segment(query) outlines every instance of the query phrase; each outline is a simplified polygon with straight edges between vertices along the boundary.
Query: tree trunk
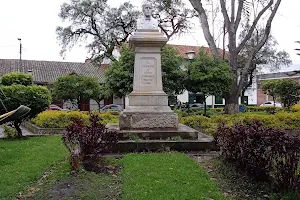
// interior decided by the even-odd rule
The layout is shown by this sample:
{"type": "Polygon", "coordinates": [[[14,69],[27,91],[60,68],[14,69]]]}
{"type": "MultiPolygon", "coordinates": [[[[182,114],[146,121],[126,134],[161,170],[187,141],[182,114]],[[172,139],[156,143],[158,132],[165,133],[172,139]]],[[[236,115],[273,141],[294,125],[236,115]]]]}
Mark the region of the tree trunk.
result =
{"type": "Polygon", "coordinates": [[[18,133],[17,139],[18,138],[22,138],[23,134],[22,136],[22,131],[20,127],[21,121],[22,120],[17,120],[15,121],[14,122],[14,126],[18,133]]]}
{"type": "Polygon", "coordinates": [[[239,112],[239,95],[238,91],[234,89],[230,93],[225,96],[225,100],[226,102],[224,110],[225,114],[235,114],[239,112]]]}
{"type": "Polygon", "coordinates": [[[81,110],[81,99],[79,97],[77,100],[77,105],[79,110],[81,110]]]}

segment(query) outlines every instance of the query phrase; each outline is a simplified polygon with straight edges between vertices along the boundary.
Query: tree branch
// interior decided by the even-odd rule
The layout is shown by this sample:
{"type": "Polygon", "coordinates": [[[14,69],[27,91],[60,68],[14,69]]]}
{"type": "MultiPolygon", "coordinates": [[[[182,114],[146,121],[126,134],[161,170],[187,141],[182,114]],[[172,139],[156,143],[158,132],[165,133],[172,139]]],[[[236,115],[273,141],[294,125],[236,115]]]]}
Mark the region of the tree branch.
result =
{"type": "Polygon", "coordinates": [[[199,13],[199,17],[201,22],[204,35],[205,38],[208,43],[209,46],[211,50],[214,57],[215,58],[220,58],[220,56],[213,37],[212,36],[211,32],[210,34],[209,26],[206,13],[201,2],[201,0],[189,0],[192,5],[197,12],[199,13]]]}
{"type": "Polygon", "coordinates": [[[237,32],[237,28],[236,27],[238,27],[240,23],[241,19],[242,12],[244,4],[244,0],[239,0],[239,2],[237,14],[235,22],[235,26],[237,32]]]}
{"type": "MultiPolygon", "coordinates": [[[[267,6],[262,9],[258,14],[247,34],[240,44],[237,48],[237,54],[243,49],[247,41],[250,39],[253,32],[257,24],[261,17],[272,5],[274,1],[272,0],[270,0],[270,1],[267,6]]],[[[282,0],[278,0],[279,2],[282,0]]]]}
{"type": "Polygon", "coordinates": [[[227,12],[226,5],[225,1],[224,0],[220,0],[221,10],[222,13],[224,18],[225,25],[228,31],[229,29],[230,31],[230,25],[231,23],[227,12]]]}

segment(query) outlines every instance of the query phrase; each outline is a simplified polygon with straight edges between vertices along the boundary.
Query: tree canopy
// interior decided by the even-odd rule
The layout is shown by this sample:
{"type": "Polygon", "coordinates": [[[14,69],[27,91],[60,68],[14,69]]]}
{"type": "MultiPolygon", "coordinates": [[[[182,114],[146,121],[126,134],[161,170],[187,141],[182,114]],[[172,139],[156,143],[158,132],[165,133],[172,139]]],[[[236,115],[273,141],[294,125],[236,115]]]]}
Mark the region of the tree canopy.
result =
{"type": "Polygon", "coordinates": [[[1,84],[7,86],[9,86],[15,84],[26,85],[24,86],[32,85],[33,83],[33,76],[30,74],[26,74],[22,72],[11,72],[13,73],[9,73],[2,76],[1,80],[1,84]]]}
{"type": "Polygon", "coordinates": [[[66,76],[63,76],[58,78],[54,83],[53,92],[53,96],[58,99],[67,100],[76,100],[78,105],[78,108],[81,108],[80,102],[84,99],[92,99],[96,100],[100,99],[101,95],[101,87],[99,83],[97,78],[74,74],[66,76]]]}
{"type": "MultiPolygon", "coordinates": [[[[128,95],[132,90],[133,84],[134,62],[134,53],[127,45],[123,45],[121,49],[121,55],[118,61],[114,61],[111,67],[106,70],[105,77],[105,81],[104,86],[113,94],[117,97],[122,97],[128,95]]],[[[166,45],[162,50],[162,72],[163,90],[170,96],[178,95],[182,93],[184,89],[184,72],[181,68],[182,62],[183,64],[183,59],[178,53],[175,49],[170,46],[166,45]]]]}
{"type": "MultiPolygon", "coordinates": [[[[237,113],[239,105],[239,97],[244,86],[246,78],[250,68],[252,67],[251,63],[255,56],[265,44],[270,34],[273,20],[282,0],[250,1],[246,0],[236,1],[232,0],[230,1],[220,0],[219,2],[221,10],[221,21],[223,21],[223,44],[225,51],[225,46],[228,47],[229,54],[228,55],[229,65],[233,74],[233,78],[230,91],[225,96],[225,113],[237,113]],[[241,53],[249,41],[253,46],[252,50],[248,53],[246,61],[242,68],[239,68],[238,60],[241,53]],[[258,27],[259,23],[264,19],[265,21],[262,34],[257,43],[251,42],[252,34],[258,27]],[[238,37],[238,32],[245,29],[245,36],[239,42],[238,37]],[[242,22],[246,22],[249,21],[249,28],[242,27],[242,22]],[[225,34],[228,36],[226,40],[225,34]]],[[[205,38],[209,46],[214,57],[219,58],[221,57],[214,38],[212,32],[213,28],[209,26],[207,12],[203,3],[201,0],[189,0],[193,7],[197,11],[205,38]]]]}
{"type": "MultiPolygon", "coordinates": [[[[71,0],[67,3],[63,3],[60,10],[59,17],[63,20],[64,24],[63,26],[58,26],[56,30],[58,40],[62,47],[61,54],[64,55],[66,51],[76,45],[84,43],[92,60],[100,62],[105,57],[114,60],[113,52],[115,47],[119,47],[128,40],[129,36],[136,30],[136,21],[141,13],[130,2],[126,2],[115,8],[108,5],[107,0],[71,0]]],[[[185,8],[185,5],[182,0],[172,0],[162,1],[160,5],[157,1],[151,0],[155,8],[154,18],[156,16],[159,22],[159,26],[162,31],[168,38],[186,31],[190,28],[190,20],[194,15],[192,10],[185,8]]]]}
{"type": "MultiPolygon", "coordinates": [[[[204,50],[200,50],[199,55],[188,65],[188,69],[185,72],[187,78],[185,82],[185,88],[189,91],[195,93],[202,93],[206,99],[210,95],[222,95],[230,90],[230,87],[232,79],[232,74],[228,64],[224,61],[220,59],[215,59],[207,54],[204,50]]],[[[206,101],[204,101],[205,107],[206,109],[206,101]]]]}
{"type": "Polygon", "coordinates": [[[281,79],[277,80],[271,80],[263,81],[262,84],[262,89],[264,93],[273,97],[273,101],[275,102],[275,100],[280,100],[281,103],[283,103],[283,106],[289,109],[300,100],[300,87],[299,83],[295,80],[291,79],[281,79]]]}

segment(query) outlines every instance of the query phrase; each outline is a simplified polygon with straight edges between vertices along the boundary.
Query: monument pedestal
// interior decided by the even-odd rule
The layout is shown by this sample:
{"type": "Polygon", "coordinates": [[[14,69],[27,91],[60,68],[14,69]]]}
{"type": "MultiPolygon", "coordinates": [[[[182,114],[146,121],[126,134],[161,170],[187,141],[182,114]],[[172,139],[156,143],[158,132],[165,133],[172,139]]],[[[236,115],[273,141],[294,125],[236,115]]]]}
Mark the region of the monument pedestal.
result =
{"type": "Polygon", "coordinates": [[[149,129],[178,129],[178,115],[172,111],[168,105],[168,96],[163,90],[162,84],[161,63],[161,48],[167,43],[167,38],[157,30],[138,30],[129,40],[130,45],[135,51],[134,76],[133,85],[133,91],[129,96],[129,105],[120,115],[119,126],[120,130],[149,129]]]}

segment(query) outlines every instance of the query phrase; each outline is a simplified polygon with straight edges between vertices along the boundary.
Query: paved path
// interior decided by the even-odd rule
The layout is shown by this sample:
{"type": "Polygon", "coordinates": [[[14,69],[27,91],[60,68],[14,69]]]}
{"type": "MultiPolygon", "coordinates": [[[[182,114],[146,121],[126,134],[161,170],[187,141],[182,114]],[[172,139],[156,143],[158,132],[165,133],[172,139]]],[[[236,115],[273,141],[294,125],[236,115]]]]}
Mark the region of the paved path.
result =
{"type": "MultiPolygon", "coordinates": [[[[30,135],[34,135],[32,133],[23,127],[21,126],[23,136],[30,135]]],[[[3,138],[4,137],[3,133],[3,129],[0,125],[0,138],[3,138]]]]}

